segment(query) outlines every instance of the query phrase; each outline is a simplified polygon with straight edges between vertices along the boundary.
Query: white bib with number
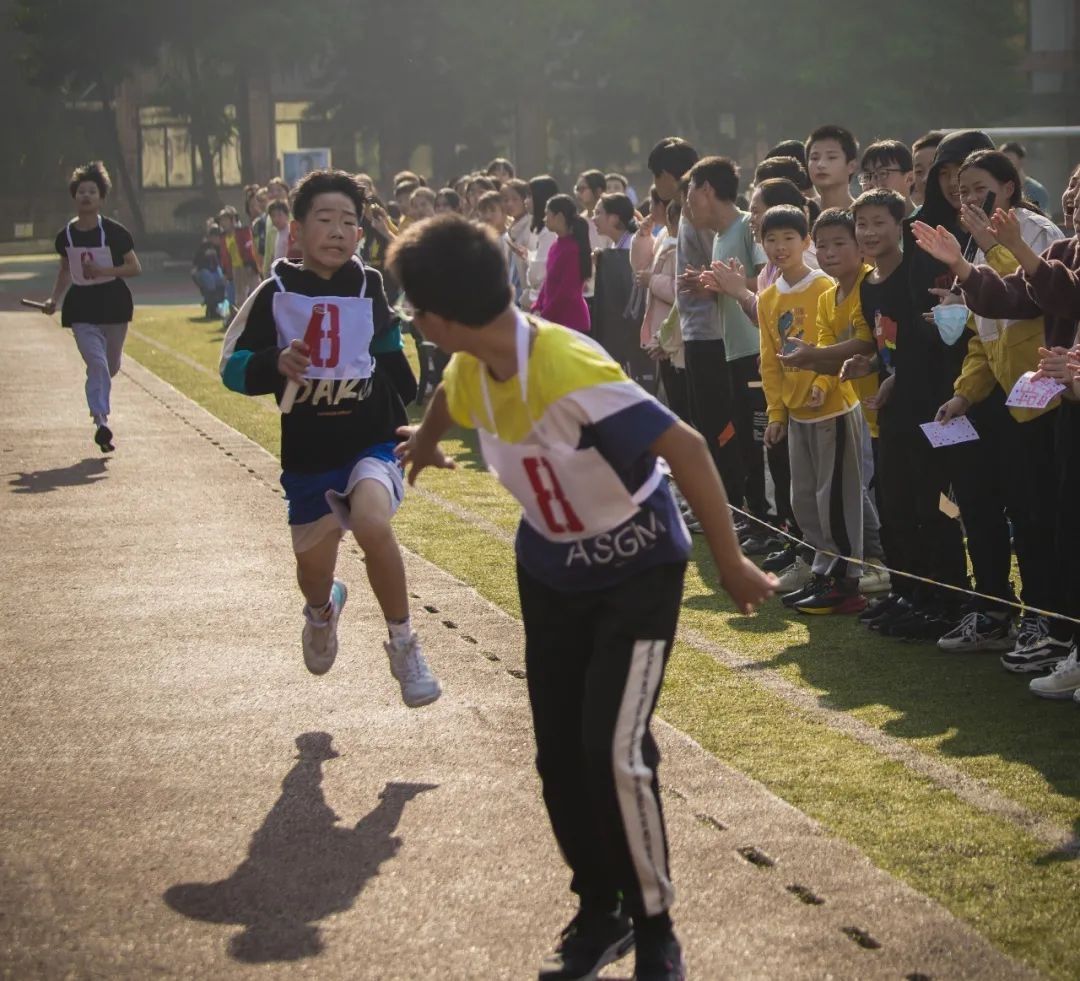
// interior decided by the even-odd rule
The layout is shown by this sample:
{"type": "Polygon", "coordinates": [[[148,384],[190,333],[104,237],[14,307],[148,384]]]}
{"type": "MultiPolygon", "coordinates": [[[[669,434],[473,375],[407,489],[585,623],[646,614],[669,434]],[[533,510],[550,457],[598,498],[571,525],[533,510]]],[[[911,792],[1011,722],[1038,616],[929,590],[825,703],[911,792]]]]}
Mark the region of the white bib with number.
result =
{"type": "MultiPolygon", "coordinates": [[[[371,378],[375,363],[369,352],[374,335],[373,300],[362,295],[351,297],[331,296],[313,297],[288,292],[275,272],[273,278],[279,290],[273,297],[273,313],[280,347],[286,347],[296,339],[308,345],[311,364],[306,373],[306,378],[338,380],[371,378]]],[[[363,294],[366,284],[366,275],[359,292],[363,294]]]]}
{"type": "Polygon", "coordinates": [[[102,221],[99,215],[98,224],[101,245],[96,247],[74,246],[71,231],[74,221],[69,223],[66,228],[68,245],[66,251],[71,279],[78,286],[95,286],[114,281],[117,276],[91,277],[87,275],[87,267],[91,264],[107,268],[113,267],[114,263],[111,250],[105,244],[105,234],[102,221]]]}
{"type": "MultiPolygon", "coordinates": [[[[494,434],[495,420],[486,378],[488,368],[480,364],[480,382],[491,429],[477,425],[482,452],[488,466],[522,506],[525,520],[542,536],[553,542],[566,542],[591,538],[614,529],[633,518],[645,500],[659,487],[663,477],[658,465],[635,493],[631,494],[623,482],[596,448],[578,449],[565,444],[549,445],[542,442],[508,443],[494,434]]],[[[518,313],[516,343],[522,402],[527,406],[527,386],[530,327],[524,316],[518,313]]]]}

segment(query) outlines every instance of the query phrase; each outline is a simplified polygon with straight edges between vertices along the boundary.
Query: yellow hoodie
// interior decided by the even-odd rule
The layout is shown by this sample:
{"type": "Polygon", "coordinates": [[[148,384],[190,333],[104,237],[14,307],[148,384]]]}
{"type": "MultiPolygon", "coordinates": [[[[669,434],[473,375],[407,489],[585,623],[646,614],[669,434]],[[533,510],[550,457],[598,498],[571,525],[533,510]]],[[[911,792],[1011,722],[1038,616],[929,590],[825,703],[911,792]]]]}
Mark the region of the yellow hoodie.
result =
{"type": "MultiPolygon", "coordinates": [[[[872,270],[871,266],[864,264],[861,268],[853,289],[841,302],[837,304],[838,285],[820,297],[818,311],[818,346],[825,347],[855,339],[877,345],[873,331],[866,322],[861,309],[860,294],[861,283],[872,270]]],[[[881,383],[877,371],[849,383],[860,402],[875,396],[881,383]]],[[[872,437],[878,437],[877,412],[863,406],[862,411],[872,437]]]]}
{"type": "MultiPolygon", "coordinates": [[[[1008,394],[1023,373],[1037,369],[1040,358],[1038,349],[1046,345],[1044,317],[1018,321],[1002,320],[973,316],[976,333],[970,338],[959,378],[955,382],[954,391],[973,405],[987,399],[997,383],[1008,394]]],[[[1039,255],[1055,241],[1065,236],[1049,219],[1026,209],[1016,209],[1024,241],[1039,255]]],[[[981,258],[1002,277],[1017,271],[1018,262],[1013,254],[1002,245],[994,245],[985,256],[976,255],[976,265],[981,258]]],[[[1059,407],[1060,396],[1043,409],[1009,408],[1016,422],[1026,422],[1059,407]]]]}
{"type": "Polygon", "coordinates": [[[840,383],[837,376],[816,375],[813,371],[783,367],[777,359],[786,340],[798,338],[812,344],[818,344],[818,320],[819,300],[831,290],[835,293],[836,283],[821,270],[813,269],[799,283],[791,286],[781,277],[761,294],[758,301],[758,318],[760,330],[760,373],[766,398],[769,423],[786,423],[789,417],[806,422],[822,421],[848,412],[858,404],[858,399],[849,383],[840,383]],[[826,397],[822,408],[812,409],[805,407],[812,388],[822,389],[826,397]]]}

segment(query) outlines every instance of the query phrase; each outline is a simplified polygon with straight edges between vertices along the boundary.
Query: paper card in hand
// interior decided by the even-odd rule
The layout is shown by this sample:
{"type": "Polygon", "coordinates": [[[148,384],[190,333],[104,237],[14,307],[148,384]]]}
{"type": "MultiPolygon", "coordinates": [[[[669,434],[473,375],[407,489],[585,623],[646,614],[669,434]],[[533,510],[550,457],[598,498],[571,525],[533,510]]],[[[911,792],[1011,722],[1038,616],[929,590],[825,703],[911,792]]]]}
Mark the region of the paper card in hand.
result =
{"type": "Polygon", "coordinates": [[[967,416],[958,416],[945,423],[933,422],[925,423],[920,426],[933,447],[937,448],[949,446],[964,442],[978,440],[979,436],[967,416]]]}
{"type": "Polygon", "coordinates": [[[1045,409],[1053,399],[1064,390],[1065,386],[1050,378],[1044,378],[1034,381],[1034,373],[1030,371],[1022,374],[1009,394],[1005,404],[1011,407],[1035,409],[1045,409]]]}

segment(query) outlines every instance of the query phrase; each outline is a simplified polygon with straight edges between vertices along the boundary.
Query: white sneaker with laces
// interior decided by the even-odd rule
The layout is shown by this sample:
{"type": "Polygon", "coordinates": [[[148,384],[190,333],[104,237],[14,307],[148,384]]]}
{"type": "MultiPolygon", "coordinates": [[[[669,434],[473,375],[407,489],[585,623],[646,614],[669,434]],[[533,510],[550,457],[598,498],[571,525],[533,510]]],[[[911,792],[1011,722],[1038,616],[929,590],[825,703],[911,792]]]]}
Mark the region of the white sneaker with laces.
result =
{"type": "Polygon", "coordinates": [[[867,594],[887,592],[892,588],[889,573],[882,569],[863,566],[864,571],[859,580],[859,588],[862,593],[867,594]]]}
{"type": "Polygon", "coordinates": [[[1074,694],[1080,687],[1080,662],[1078,658],[1077,648],[1075,644],[1071,648],[1068,657],[1058,663],[1051,674],[1031,680],[1029,687],[1033,694],[1046,698],[1062,699],[1075,698],[1074,694]]]}
{"type": "Polygon", "coordinates": [[[430,669],[421,651],[417,633],[412,633],[408,640],[392,640],[384,643],[384,647],[389,658],[392,674],[399,683],[403,700],[408,707],[419,707],[427,705],[437,700],[441,694],[440,684],[430,669]]]}
{"type": "Polygon", "coordinates": [[[797,556],[794,562],[778,574],[778,580],[775,592],[782,594],[792,593],[808,585],[812,576],[812,567],[801,556],[797,556]]]}
{"type": "Polygon", "coordinates": [[[1057,640],[1050,635],[1050,621],[1045,617],[1034,614],[1026,614],[1022,617],[1014,649],[1001,657],[1001,665],[1007,670],[1014,673],[1039,673],[1066,659],[1070,650],[1070,642],[1057,640]]]}
{"type": "Polygon", "coordinates": [[[326,621],[316,618],[307,604],[304,608],[305,623],[302,634],[303,657],[306,666],[311,673],[318,675],[325,674],[332,666],[336,658],[338,650],[337,626],[340,615],[347,599],[347,588],[343,582],[335,580],[331,589],[331,611],[326,621]]]}

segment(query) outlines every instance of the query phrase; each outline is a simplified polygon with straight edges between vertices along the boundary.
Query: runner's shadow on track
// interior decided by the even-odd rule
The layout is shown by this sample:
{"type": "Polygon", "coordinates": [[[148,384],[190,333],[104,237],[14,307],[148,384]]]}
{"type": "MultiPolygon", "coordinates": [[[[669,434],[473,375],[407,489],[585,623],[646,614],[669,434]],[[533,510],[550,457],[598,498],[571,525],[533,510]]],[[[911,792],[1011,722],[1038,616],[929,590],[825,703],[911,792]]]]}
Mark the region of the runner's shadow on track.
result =
{"type": "Polygon", "coordinates": [[[294,961],[320,954],[324,946],[317,921],[350,908],[370,878],[377,875],[381,865],[396,855],[403,841],[393,834],[408,802],[437,785],[389,782],[379,795],[379,803],[352,828],[340,826],[322,791],[323,763],[338,756],[327,733],[309,731],[296,739],[300,757],[282,783],[282,792],[260,828],[252,836],[247,857],[227,879],[211,883],[185,883],[172,886],[163,894],[167,905],[182,915],[205,922],[242,925],[244,930],[230,938],[227,949],[232,958],[247,963],[294,961]]]}
{"type": "Polygon", "coordinates": [[[87,457],[77,463],[65,467],[39,471],[15,473],[8,482],[14,494],[33,494],[50,492],[62,487],[74,487],[97,483],[107,475],[107,457],[87,457]]]}

